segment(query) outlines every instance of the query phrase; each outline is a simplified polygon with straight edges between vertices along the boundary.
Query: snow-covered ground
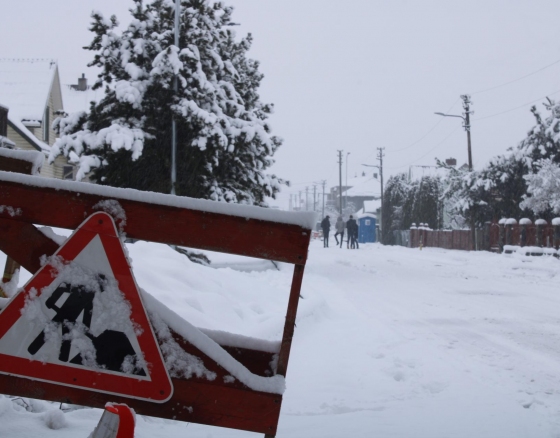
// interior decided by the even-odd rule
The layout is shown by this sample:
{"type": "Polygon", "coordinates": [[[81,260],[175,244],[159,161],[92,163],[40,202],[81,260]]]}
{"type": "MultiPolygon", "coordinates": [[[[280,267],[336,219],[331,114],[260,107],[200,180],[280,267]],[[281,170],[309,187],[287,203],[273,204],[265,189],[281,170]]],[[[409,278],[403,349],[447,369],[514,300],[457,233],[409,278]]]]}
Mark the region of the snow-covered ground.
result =
{"type": "MultiPolygon", "coordinates": [[[[422,250],[364,244],[358,251],[336,248],[323,249],[321,242],[313,241],[306,270],[278,435],[285,438],[368,437],[489,437],[560,437],[560,261],[554,258],[453,251],[426,248],[422,250]]],[[[281,336],[292,270],[290,265],[280,265],[280,271],[271,263],[220,254],[207,253],[213,261],[213,268],[195,264],[167,246],[138,242],[128,246],[138,284],[196,326],[229,331],[276,341],[281,336]]],[[[35,401],[31,413],[0,395],[0,437],[87,437],[99,419],[101,410],[81,409],[58,415],[58,404],[35,401]],[[59,429],[49,429],[48,424],[64,426],[59,429]]],[[[247,432],[140,417],[136,429],[137,438],[225,438],[258,436],[247,432]]],[[[30,277],[23,272],[20,283],[30,277]]]]}

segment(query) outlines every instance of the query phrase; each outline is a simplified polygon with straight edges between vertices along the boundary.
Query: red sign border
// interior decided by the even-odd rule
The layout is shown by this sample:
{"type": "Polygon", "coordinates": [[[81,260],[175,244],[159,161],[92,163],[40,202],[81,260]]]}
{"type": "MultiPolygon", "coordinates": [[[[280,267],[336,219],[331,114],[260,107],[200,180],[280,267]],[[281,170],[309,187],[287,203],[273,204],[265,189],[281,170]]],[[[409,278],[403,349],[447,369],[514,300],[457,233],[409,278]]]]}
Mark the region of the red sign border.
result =
{"type": "MultiPolygon", "coordinates": [[[[12,375],[84,389],[159,403],[167,402],[173,396],[173,385],[163,362],[163,358],[147,315],[137,285],[126,257],[112,217],[105,212],[97,212],[88,217],[56,252],[53,256],[57,256],[70,263],[91,241],[95,236],[99,235],[120,290],[129,302],[131,309],[131,318],[144,332],[137,338],[145,359],[148,364],[151,380],[144,380],[118,373],[88,370],[78,366],[53,364],[4,354],[0,354],[0,373],[12,375]]],[[[0,339],[21,316],[21,311],[32,288],[40,295],[41,290],[53,282],[56,270],[53,265],[47,263],[31,278],[21,291],[14,296],[0,313],[0,339]]]]}

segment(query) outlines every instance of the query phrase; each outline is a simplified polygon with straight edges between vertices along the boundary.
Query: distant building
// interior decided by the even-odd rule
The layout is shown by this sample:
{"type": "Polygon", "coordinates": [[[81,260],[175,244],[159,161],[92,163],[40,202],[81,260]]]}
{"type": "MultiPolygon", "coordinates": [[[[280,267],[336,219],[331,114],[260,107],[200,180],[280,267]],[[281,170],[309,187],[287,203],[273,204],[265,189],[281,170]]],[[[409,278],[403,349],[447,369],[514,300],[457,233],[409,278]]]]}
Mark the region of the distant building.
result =
{"type": "MultiPolygon", "coordinates": [[[[359,211],[363,209],[366,201],[380,200],[380,182],[376,175],[363,172],[361,176],[357,176],[353,178],[348,179],[348,181],[343,180],[342,191],[342,200],[343,208],[348,205],[353,205],[355,211],[359,211]]],[[[339,186],[337,185],[331,188],[327,201],[336,209],[339,205],[340,200],[339,193],[339,186]]]]}
{"type": "Polygon", "coordinates": [[[64,105],[64,111],[69,114],[81,111],[89,112],[91,102],[97,102],[104,96],[104,91],[100,89],[94,91],[88,84],[87,78],[82,73],[82,77],[78,78],[78,83],[76,84],[66,85],[62,87],[62,94],[64,105]]]}
{"type": "MultiPolygon", "coordinates": [[[[0,59],[0,100],[7,120],[6,135],[16,148],[24,150],[38,150],[48,156],[57,136],[51,127],[57,112],[63,110],[62,96],[57,61],[49,59],[0,59]]],[[[73,166],[67,162],[66,158],[59,156],[52,165],[45,162],[41,169],[41,176],[63,179],[73,179],[73,166]]]]}

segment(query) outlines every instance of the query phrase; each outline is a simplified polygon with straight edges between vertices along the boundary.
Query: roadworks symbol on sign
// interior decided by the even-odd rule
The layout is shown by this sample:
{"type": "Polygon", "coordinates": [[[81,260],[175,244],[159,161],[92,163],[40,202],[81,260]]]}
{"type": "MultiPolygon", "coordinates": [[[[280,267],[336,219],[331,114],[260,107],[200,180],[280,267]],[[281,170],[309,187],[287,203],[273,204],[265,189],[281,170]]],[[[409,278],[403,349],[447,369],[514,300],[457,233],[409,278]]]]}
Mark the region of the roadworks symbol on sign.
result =
{"type": "Polygon", "coordinates": [[[167,401],[173,393],[173,388],[138,289],[112,218],[105,213],[99,212],[85,220],[64,244],[11,300],[0,314],[0,373],[12,375],[90,390],[161,403],[167,401]]]}

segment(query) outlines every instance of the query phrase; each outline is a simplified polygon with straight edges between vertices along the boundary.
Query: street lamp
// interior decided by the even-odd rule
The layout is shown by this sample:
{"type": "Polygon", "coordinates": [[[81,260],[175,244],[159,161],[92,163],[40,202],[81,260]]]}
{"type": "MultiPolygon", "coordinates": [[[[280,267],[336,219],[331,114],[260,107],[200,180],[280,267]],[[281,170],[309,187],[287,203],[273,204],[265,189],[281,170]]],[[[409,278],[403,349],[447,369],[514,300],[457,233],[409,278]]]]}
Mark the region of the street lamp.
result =
{"type": "Polygon", "coordinates": [[[472,160],[471,143],[470,128],[471,130],[470,119],[470,115],[471,113],[469,105],[470,105],[470,95],[461,95],[461,99],[463,100],[463,107],[465,111],[464,116],[460,115],[455,115],[447,114],[439,112],[435,112],[434,114],[445,117],[452,117],[461,118],[463,121],[463,126],[467,132],[468,148],[468,159],[469,171],[473,170],[472,160]]]}

